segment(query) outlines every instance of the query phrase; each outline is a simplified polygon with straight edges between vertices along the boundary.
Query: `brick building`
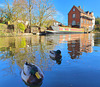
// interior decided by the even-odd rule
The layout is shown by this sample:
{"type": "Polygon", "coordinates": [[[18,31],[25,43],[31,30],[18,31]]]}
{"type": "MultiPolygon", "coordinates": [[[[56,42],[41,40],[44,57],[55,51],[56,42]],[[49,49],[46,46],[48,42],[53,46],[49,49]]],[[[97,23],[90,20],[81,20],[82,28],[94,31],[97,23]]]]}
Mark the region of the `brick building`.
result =
{"type": "Polygon", "coordinates": [[[68,25],[72,27],[84,28],[89,30],[94,29],[95,22],[95,18],[93,12],[88,12],[90,11],[84,12],[83,9],[79,6],[80,7],[73,6],[69,13],[68,14],[68,25]]]}

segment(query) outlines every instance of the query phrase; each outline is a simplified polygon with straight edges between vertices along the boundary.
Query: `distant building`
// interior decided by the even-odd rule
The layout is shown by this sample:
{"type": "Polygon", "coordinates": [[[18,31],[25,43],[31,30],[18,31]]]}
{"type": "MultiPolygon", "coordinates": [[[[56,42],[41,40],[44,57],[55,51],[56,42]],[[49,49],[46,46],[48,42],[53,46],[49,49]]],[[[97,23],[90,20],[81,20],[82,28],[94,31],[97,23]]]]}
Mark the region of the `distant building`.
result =
{"type": "Polygon", "coordinates": [[[62,23],[55,20],[54,19],[53,25],[56,26],[62,26],[63,24],[62,23]]]}
{"type": "Polygon", "coordinates": [[[63,24],[62,23],[57,21],[53,19],[52,21],[51,19],[51,26],[63,26],[63,24]]]}
{"type": "Polygon", "coordinates": [[[17,22],[19,23],[23,23],[27,26],[29,23],[29,21],[18,20],[17,22]]]}
{"type": "MultiPolygon", "coordinates": [[[[55,27],[60,26],[66,26],[64,25],[60,22],[53,19],[54,20],[51,20],[50,24],[49,22],[49,27],[46,29],[50,30],[54,30],[52,28],[52,26],[57,26],[55,27]]],[[[58,28],[54,29],[58,31],[58,28]]]]}
{"type": "Polygon", "coordinates": [[[72,27],[84,28],[89,30],[90,32],[93,28],[94,29],[95,22],[95,18],[93,12],[88,12],[90,11],[84,12],[83,9],[79,6],[80,7],[73,6],[69,13],[68,14],[68,25],[72,27]]]}

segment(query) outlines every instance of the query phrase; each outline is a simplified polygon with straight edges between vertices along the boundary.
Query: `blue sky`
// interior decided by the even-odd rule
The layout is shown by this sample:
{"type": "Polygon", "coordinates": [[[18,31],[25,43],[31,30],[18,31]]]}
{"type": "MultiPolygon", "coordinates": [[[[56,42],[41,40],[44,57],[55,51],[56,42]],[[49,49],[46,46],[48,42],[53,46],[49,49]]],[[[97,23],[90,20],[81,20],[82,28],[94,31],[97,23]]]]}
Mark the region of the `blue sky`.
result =
{"type": "MultiPolygon", "coordinates": [[[[73,5],[80,6],[81,6],[82,9],[84,6],[84,11],[91,11],[89,12],[93,11],[96,18],[98,15],[100,18],[100,11],[99,7],[100,3],[100,0],[53,0],[53,2],[58,14],[55,19],[60,22],[62,22],[62,23],[67,25],[68,21],[68,13],[71,9],[73,5]]],[[[5,1],[6,0],[0,0],[0,6],[4,6],[3,5],[5,1]]],[[[10,0],[10,2],[12,1],[14,0],[10,0]]]]}

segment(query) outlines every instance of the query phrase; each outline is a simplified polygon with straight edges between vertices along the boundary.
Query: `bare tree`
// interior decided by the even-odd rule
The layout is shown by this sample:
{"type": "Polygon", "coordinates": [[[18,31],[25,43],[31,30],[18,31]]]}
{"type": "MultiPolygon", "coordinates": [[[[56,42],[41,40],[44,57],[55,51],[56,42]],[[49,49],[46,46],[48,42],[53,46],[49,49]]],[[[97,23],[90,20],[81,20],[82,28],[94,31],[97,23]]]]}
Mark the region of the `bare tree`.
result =
{"type": "Polygon", "coordinates": [[[13,12],[9,2],[9,0],[5,0],[5,22],[9,22],[8,21],[12,22],[12,20],[13,12]]]}
{"type": "MultiPolygon", "coordinates": [[[[13,0],[12,6],[10,6],[9,1],[10,0],[5,0],[6,4],[6,11],[5,15],[6,21],[11,21],[13,23],[18,20],[20,20],[24,21],[29,20],[30,22],[30,27],[32,22],[33,26],[34,25],[41,27],[44,26],[42,27],[46,27],[53,21],[51,21],[56,12],[53,4],[51,0],[13,0]]],[[[3,14],[1,14],[2,17],[3,14]]],[[[2,13],[4,12],[0,12],[2,13]]]]}
{"type": "Polygon", "coordinates": [[[28,7],[27,0],[14,0],[13,5],[13,18],[14,16],[15,20],[19,20],[26,21],[28,18],[28,7]]]}
{"type": "Polygon", "coordinates": [[[34,8],[35,7],[34,9],[33,7],[32,14],[32,23],[35,25],[40,26],[38,27],[47,26],[50,21],[51,23],[51,20],[56,12],[54,6],[51,2],[53,1],[50,0],[36,0],[34,8]]]}
{"type": "Polygon", "coordinates": [[[5,16],[5,10],[2,8],[0,8],[0,20],[3,20],[5,16]]]}

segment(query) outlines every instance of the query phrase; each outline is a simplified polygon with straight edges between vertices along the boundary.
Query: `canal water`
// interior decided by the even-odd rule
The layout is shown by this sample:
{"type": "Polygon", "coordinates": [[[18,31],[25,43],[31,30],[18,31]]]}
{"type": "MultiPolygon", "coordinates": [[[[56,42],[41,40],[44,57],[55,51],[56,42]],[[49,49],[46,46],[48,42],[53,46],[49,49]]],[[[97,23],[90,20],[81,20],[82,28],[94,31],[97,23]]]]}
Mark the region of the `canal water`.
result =
{"type": "Polygon", "coordinates": [[[21,78],[20,72],[22,71],[25,61],[36,64],[37,65],[41,68],[44,74],[44,78],[43,83],[39,86],[32,86],[35,87],[100,87],[100,34],[64,34],[60,35],[55,35],[41,36],[37,36],[17,37],[0,37],[0,87],[30,87],[26,85],[21,78]],[[49,56],[50,49],[51,50],[59,50],[57,49],[61,50],[62,58],[62,59],[58,61],[56,60],[52,60],[49,56]]]}

